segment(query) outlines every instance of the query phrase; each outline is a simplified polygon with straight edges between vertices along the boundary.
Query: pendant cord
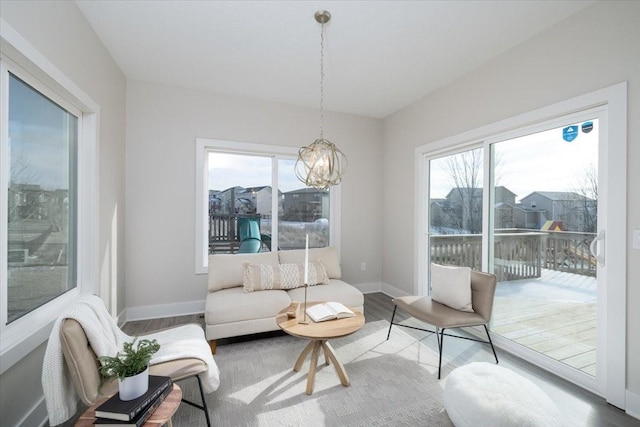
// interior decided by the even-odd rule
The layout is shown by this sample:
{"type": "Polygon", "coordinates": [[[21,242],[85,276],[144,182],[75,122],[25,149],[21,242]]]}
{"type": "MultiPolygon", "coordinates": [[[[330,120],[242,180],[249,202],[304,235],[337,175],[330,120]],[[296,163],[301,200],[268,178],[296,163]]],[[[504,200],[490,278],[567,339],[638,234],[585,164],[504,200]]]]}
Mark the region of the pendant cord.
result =
{"type": "Polygon", "coordinates": [[[325,139],[323,138],[324,118],[324,57],[324,21],[321,25],[321,47],[320,70],[320,139],[325,139]]]}

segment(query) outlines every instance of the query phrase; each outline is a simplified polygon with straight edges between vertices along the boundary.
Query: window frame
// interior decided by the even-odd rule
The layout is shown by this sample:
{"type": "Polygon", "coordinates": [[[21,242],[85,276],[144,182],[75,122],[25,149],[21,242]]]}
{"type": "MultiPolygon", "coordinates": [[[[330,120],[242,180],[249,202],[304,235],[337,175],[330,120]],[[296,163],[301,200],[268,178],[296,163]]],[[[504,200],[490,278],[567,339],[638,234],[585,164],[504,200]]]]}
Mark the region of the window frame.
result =
{"type": "Polygon", "coordinates": [[[0,336],[0,375],[7,370],[47,340],[58,315],[82,294],[95,293],[99,290],[97,269],[98,239],[98,203],[99,197],[98,176],[97,134],[99,119],[99,106],[56,67],[7,23],[0,19],[0,34],[2,41],[2,49],[0,53],[1,132],[0,137],[0,160],[3,164],[0,175],[0,216],[0,225],[3,237],[0,241],[0,336]],[[75,217],[76,225],[76,287],[26,314],[7,325],[7,267],[8,187],[9,183],[8,168],[4,166],[8,159],[8,100],[9,72],[22,80],[46,97],[78,116],[78,135],[76,181],[77,200],[75,217]]]}
{"type": "MultiPolygon", "coordinates": [[[[274,166],[272,170],[272,188],[278,188],[278,160],[285,159],[289,160],[297,158],[299,148],[295,147],[203,138],[196,138],[196,150],[195,205],[195,274],[208,274],[208,244],[206,240],[208,223],[208,154],[213,152],[270,157],[274,166]]],[[[330,245],[340,249],[341,221],[340,215],[341,185],[331,187],[329,194],[330,213],[329,218],[330,229],[329,236],[330,245]]],[[[276,196],[272,201],[272,212],[278,212],[278,201],[276,196]]],[[[278,223],[278,215],[273,215],[272,227],[277,231],[278,223]]],[[[273,239],[272,252],[277,249],[277,232],[273,239]]]]}

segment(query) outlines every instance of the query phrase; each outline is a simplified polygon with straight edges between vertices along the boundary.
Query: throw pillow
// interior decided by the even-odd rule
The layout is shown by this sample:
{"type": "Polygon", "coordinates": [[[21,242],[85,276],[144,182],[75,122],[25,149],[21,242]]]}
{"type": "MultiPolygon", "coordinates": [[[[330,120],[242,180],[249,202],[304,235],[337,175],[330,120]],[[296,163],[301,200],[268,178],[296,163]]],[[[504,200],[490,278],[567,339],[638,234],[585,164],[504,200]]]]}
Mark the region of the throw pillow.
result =
{"type": "MultiPolygon", "coordinates": [[[[304,286],[304,263],[271,265],[265,264],[253,264],[246,262],[244,263],[243,280],[244,292],[250,292],[263,290],[280,289],[293,289],[299,287],[304,286]]],[[[329,280],[328,276],[324,267],[321,263],[311,262],[308,265],[309,269],[308,278],[309,282],[309,286],[320,284],[328,284],[329,280]]]]}
{"type": "Polygon", "coordinates": [[[468,312],[473,312],[472,303],[472,293],[470,279],[471,268],[467,267],[447,266],[431,263],[431,298],[435,301],[457,310],[468,312]]]}

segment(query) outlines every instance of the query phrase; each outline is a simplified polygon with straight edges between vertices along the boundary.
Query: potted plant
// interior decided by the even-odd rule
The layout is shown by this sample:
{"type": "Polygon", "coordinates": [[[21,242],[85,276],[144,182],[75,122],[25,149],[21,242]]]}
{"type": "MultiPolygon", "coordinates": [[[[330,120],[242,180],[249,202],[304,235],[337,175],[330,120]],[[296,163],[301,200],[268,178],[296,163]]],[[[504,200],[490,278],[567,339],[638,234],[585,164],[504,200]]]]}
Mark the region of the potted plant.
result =
{"type": "Polygon", "coordinates": [[[118,378],[120,399],[123,400],[132,400],[144,394],[148,389],[148,365],[152,355],[160,349],[160,346],[156,340],[143,339],[137,342],[137,346],[134,347],[138,338],[137,336],[132,342],[125,342],[123,348],[123,353],[118,352],[115,356],[102,356],[98,358],[102,365],[99,370],[104,380],[113,379],[118,378]]]}

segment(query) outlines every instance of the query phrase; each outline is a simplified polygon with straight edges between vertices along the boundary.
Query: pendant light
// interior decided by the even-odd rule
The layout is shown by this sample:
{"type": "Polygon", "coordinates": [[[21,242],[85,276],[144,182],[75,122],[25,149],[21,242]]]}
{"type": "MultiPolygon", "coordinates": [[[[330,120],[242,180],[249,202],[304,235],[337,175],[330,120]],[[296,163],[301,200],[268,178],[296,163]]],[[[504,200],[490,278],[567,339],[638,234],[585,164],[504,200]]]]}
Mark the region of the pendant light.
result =
{"type": "Polygon", "coordinates": [[[331,18],[331,14],[327,11],[322,10],[315,13],[315,18],[317,22],[321,24],[321,44],[320,67],[320,137],[308,146],[300,148],[295,166],[295,171],[297,178],[307,186],[319,189],[327,190],[331,186],[340,184],[347,165],[347,158],[332,142],[324,138],[323,132],[324,130],[324,31],[325,25],[331,18]]]}

